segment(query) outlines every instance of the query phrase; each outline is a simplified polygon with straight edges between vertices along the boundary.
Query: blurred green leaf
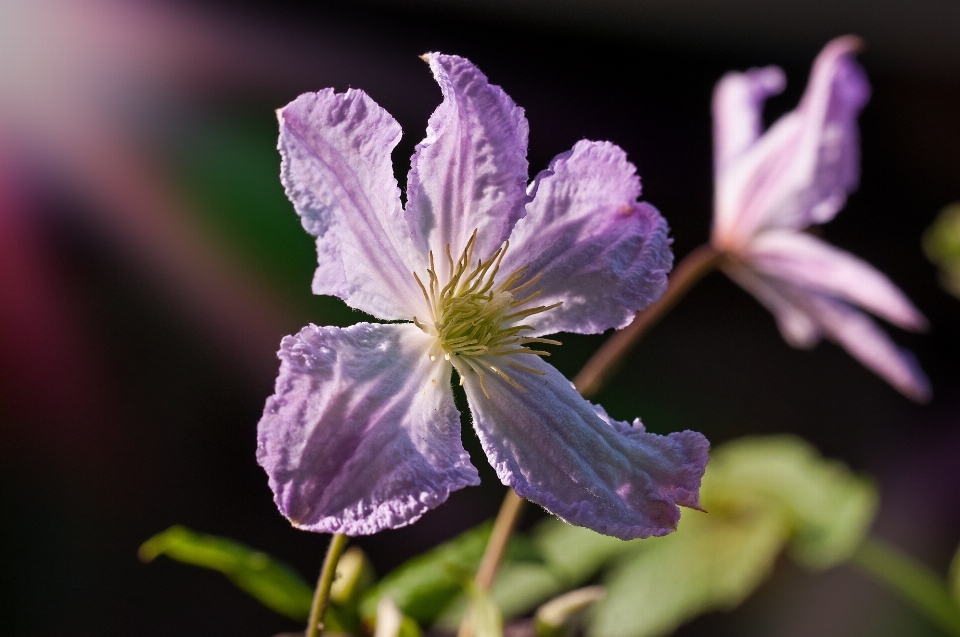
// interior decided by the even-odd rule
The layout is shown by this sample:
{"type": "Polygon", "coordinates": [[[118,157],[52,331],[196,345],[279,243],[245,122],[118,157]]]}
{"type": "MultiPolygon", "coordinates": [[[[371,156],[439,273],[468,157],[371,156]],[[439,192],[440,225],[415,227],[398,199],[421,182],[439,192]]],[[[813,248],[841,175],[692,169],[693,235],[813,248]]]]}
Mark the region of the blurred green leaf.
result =
{"type": "Polygon", "coordinates": [[[538,637],[561,637],[572,632],[573,624],[586,608],[603,598],[607,590],[601,586],[589,586],[572,591],[551,600],[539,608],[535,614],[535,629],[538,637]]]}
{"type": "Polygon", "coordinates": [[[871,483],[836,461],[825,460],[811,445],[793,436],[742,437],[714,450],[702,484],[701,501],[706,513],[685,509],[678,530],[666,537],[630,542],[630,553],[620,558],[606,579],[609,594],[596,606],[589,633],[601,637],[651,637],[668,633],[687,620],[708,611],[733,607],[741,603],[768,575],[783,547],[788,546],[792,557],[807,568],[823,569],[850,558],[863,540],[876,511],[877,495],[871,483]]]}
{"type": "MultiPolygon", "coordinates": [[[[372,618],[376,614],[377,602],[385,595],[392,599],[402,613],[425,625],[432,624],[443,610],[461,593],[466,582],[471,581],[477,569],[492,528],[492,521],[473,528],[425,553],[406,562],[387,575],[362,598],[360,613],[365,618],[372,618]]],[[[518,562],[537,560],[539,555],[529,539],[521,535],[515,535],[508,545],[506,559],[518,562]]]]}
{"type": "Polygon", "coordinates": [[[139,558],[146,563],[162,554],[181,562],[219,571],[229,578],[234,584],[273,610],[297,620],[307,620],[312,600],[312,589],[300,576],[288,566],[261,552],[229,539],[198,533],[178,525],[156,535],[145,542],[139,549],[139,558]]]}
{"type": "Polygon", "coordinates": [[[465,622],[472,628],[472,637],[503,637],[503,620],[501,612],[495,600],[489,592],[475,587],[471,581],[466,584],[469,601],[465,622]]]}
{"type": "Polygon", "coordinates": [[[715,510],[708,514],[691,510],[684,510],[678,530],[668,536],[639,541],[636,545],[637,551],[618,565],[606,579],[608,593],[595,607],[588,634],[606,637],[645,637],[668,634],[682,623],[709,610],[732,608],[742,602],[768,575],[787,537],[787,531],[780,513],[770,506],[748,510],[715,510]]]}
{"type": "Polygon", "coordinates": [[[422,637],[422,632],[418,624],[411,618],[403,615],[392,600],[388,597],[381,597],[377,604],[374,637],[422,637]]]}
{"type": "Polygon", "coordinates": [[[869,539],[862,543],[853,556],[853,563],[868,572],[900,595],[935,624],[949,634],[960,635],[960,609],[946,582],[929,567],[892,546],[874,539],[869,539]]]}
{"type": "MultiPolygon", "coordinates": [[[[539,524],[532,532],[532,544],[539,561],[521,561],[516,558],[516,553],[507,556],[499,571],[491,589],[491,594],[505,618],[512,618],[528,612],[553,597],[582,584],[598,573],[604,565],[629,550],[633,544],[613,537],[603,535],[582,527],[572,526],[553,517],[539,524]]],[[[466,597],[459,594],[436,621],[438,626],[453,630],[460,624],[467,605],[466,597]]]]}
{"type": "Polygon", "coordinates": [[[330,597],[331,602],[343,607],[353,607],[359,604],[360,599],[364,593],[372,587],[376,579],[373,568],[364,552],[356,545],[346,550],[339,560],[336,569],[335,578],[331,586],[330,597]]]}
{"type": "Polygon", "coordinates": [[[722,446],[713,453],[703,483],[701,498],[705,509],[775,506],[783,514],[791,536],[790,555],[805,567],[815,569],[827,568],[848,559],[866,535],[875,516],[878,499],[876,489],[870,481],[852,472],[839,461],[824,459],[813,446],[794,436],[781,435],[737,439],[722,446]]]}
{"type": "Polygon", "coordinates": [[[929,260],[940,267],[941,282],[944,288],[955,296],[960,297],[960,203],[955,203],[942,210],[934,222],[926,231],[923,236],[923,248],[929,260]]]}

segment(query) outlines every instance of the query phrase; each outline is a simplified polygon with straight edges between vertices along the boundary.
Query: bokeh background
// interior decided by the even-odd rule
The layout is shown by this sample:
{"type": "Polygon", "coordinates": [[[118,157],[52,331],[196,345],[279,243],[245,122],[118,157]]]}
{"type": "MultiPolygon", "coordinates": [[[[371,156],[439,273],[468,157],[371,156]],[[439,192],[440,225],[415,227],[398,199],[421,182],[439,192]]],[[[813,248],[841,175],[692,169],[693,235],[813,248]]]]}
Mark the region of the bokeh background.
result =
{"type": "MultiPolygon", "coordinates": [[[[398,119],[406,134],[394,156],[401,183],[440,93],[418,55],[433,49],[468,57],[527,110],[532,175],[580,138],[609,139],[625,148],[643,178],[645,195],[671,223],[678,259],[708,238],[711,210],[710,90],[724,71],[774,63],[786,69],[791,84],[766,110],[771,120],[796,104],[815,53],[831,37],[853,31],[868,40],[862,59],[875,93],[862,117],[863,180],[844,211],[822,231],[827,239],[875,264],[908,292],[934,325],[927,335],[892,334],[915,352],[933,380],[934,402],[914,406],[830,343],[804,353],[786,347],[765,309],[719,274],[710,275],[646,338],[599,400],[617,418],[641,417],[653,432],[698,429],[716,443],[751,433],[793,432],[877,480],[883,497],[875,532],[943,574],[960,538],[960,301],[943,293],[921,251],[919,237],[942,207],[960,198],[960,8],[954,0],[765,1],[761,0],[527,0],[256,2],[195,2],[0,0],[0,623],[9,635],[270,635],[299,626],[260,607],[216,574],[164,560],[144,566],[135,556],[141,541],[174,523],[238,539],[283,558],[312,580],[319,567],[327,538],[293,530],[277,512],[255,456],[255,426],[276,374],[278,341],[308,322],[347,325],[360,317],[338,301],[309,294],[316,256],[279,184],[274,110],[308,89],[361,87],[398,119]]],[[[757,594],[735,612],[709,614],[680,629],[681,636],[934,635],[937,631],[891,594],[847,566],[814,577],[784,561],[757,594]]],[[[359,540],[381,572],[494,514],[503,492],[467,425],[463,436],[485,483],[462,491],[411,527],[359,540]]],[[[568,336],[550,361],[571,377],[604,338],[568,336]]],[[[526,525],[544,514],[530,509],[526,525]]]]}

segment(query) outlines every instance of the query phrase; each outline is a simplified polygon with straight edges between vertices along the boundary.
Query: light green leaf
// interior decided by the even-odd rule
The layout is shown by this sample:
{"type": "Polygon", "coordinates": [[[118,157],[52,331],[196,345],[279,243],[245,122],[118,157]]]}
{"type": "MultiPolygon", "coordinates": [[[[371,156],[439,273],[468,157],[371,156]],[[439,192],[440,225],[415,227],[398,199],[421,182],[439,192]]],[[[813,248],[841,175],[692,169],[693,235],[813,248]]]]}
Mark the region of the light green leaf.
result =
{"type": "Polygon", "coordinates": [[[469,604],[464,623],[472,628],[471,634],[475,637],[503,637],[503,620],[501,612],[495,601],[489,592],[478,588],[471,583],[466,586],[469,599],[469,604]]]}
{"type": "MultiPolygon", "coordinates": [[[[505,618],[512,618],[528,612],[553,597],[582,584],[598,573],[603,566],[629,550],[635,544],[579,527],[570,525],[555,518],[550,518],[540,523],[532,532],[533,546],[541,561],[530,561],[526,555],[507,556],[492,585],[491,593],[505,618]]],[[[436,621],[437,626],[453,630],[460,624],[467,605],[466,597],[459,594],[436,621]]]]}
{"type": "Polygon", "coordinates": [[[925,232],[923,238],[923,248],[929,260],[940,267],[941,282],[945,289],[955,296],[960,297],[960,203],[955,203],[942,210],[934,222],[925,232]]]}
{"type": "Polygon", "coordinates": [[[312,589],[293,569],[266,554],[229,539],[197,533],[178,524],[151,538],[139,548],[139,558],[146,563],[162,554],[181,562],[219,571],[229,578],[234,584],[257,599],[266,606],[277,612],[298,620],[307,620],[312,600],[312,589]]]}
{"type": "Polygon", "coordinates": [[[605,596],[607,590],[601,586],[589,586],[572,591],[551,600],[539,608],[534,616],[535,628],[538,637],[561,637],[568,634],[572,631],[574,622],[580,617],[585,609],[605,596]]]}
{"type": "Polygon", "coordinates": [[[713,510],[709,514],[691,510],[684,510],[678,530],[668,536],[639,541],[636,552],[624,560],[606,580],[608,594],[597,603],[588,633],[595,636],[612,637],[649,637],[668,634],[682,623],[709,610],[731,608],[742,602],[768,575],[787,537],[787,529],[779,512],[771,507],[760,507],[752,510],[713,510]]]}
{"type": "Polygon", "coordinates": [[[381,597],[377,604],[376,623],[374,637],[422,637],[422,632],[418,624],[412,619],[403,615],[390,597],[381,597]]]}
{"type": "Polygon", "coordinates": [[[840,462],[824,459],[813,446],[794,436],[781,435],[742,438],[723,445],[712,454],[701,492],[701,500],[705,509],[773,506],[779,508],[785,517],[791,536],[790,555],[803,566],[814,569],[828,568],[849,558],[865,536],[875,516],[878,498],[877,491],[870,481],[852,472],[840,462]]]}
{"type": "MultiPolygon", "coordinates": [[[[361,614],[365,619],[375,616],[377,602],[383,596],[389,596],[402,613],[425,625],[432,624],[443,610],[462,593],[465,583],[471,581],[477,569],[492,528],[492,523],[488,522],[469,530],[429,551],[406,562],[383,578],[376,586],[365,595],[361,604],[361,614]]],[[[518,535],[512,538],[507,548],[506,559],[520,562],[538,559],[536,550],[528,538],[518,535]]]]}
{"type": "Polygon", "coordinates": [[[540,524],[533,532],[534,543],[545,561],[555,573],[559,577],[569,586],[575,586],[587,580],[599,571],[602,566],[631,548],[634,544],[616,538],[600,534],[582,527],[573,526],[556,519],[550,519],[540,524]]]}

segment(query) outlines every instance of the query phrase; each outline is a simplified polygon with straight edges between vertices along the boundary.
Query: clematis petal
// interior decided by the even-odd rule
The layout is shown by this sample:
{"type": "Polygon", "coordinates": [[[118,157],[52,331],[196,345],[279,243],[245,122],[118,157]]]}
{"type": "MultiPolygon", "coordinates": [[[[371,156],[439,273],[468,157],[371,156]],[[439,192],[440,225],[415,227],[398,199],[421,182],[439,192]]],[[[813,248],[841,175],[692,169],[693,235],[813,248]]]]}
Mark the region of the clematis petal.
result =
{"type": "Polygon", "coordinates": [[[842,302],[819,295],[812,295],[808,300],[811,310],[826,334],[866,367],[881,377],[906,396],[918,402],[924,403],[929,401],[931,394],[930,384],[912,352],[894,344],[886,333],[864,313],[842,302]]]}
{"type": "Polygon", "coordinates": [[[583,140],[551,162],[549,169],[539,174],[531,189],[536,195],[527,206],[527,214],[515,227],[501,270],[508,273],[526,265],[526,277],[540,276],[529,292],[542,290],[535,304],[551,305],[563,301],[559,307],[527,319],[537,335],[559,332],[595,333],[628,325],[636,312],[658,299],[665,290],[673,258],[666,221],[652,205],[636,202],[641,190],[640,181],[622,149],[608,142],[594,142],[583,140]]]}
{"type": "Polygon", "coordinates": [[[391,154],[401,135],[401,129],[395,120],[362,91],[352,90],[339,94],[329,88],[317,93],[305,93],[279,111],[280,129],[279,149],[282,155],[282,181],[305,229],[316,237],[319,264],[313,283],[314,293],[338,296],[353,307],[383,319],[409,318],[418,313],[422,296],[411,273],[423,263],[424,255],[414,249],[402,214],[398,187],[393,174],[391,154]]]}
{"type": "MultiPolygon", "coordinates": [[[[425,56],[443,94],[443,101],[430,118],[425,139],[417,146],[408,178],[407,218],[420,251],[443,250],[449,246],[455,258],[462,250],[474,230],[478,231],[475,256],[486,259],[504,241],[523,212],[528,167],[526,159],[528,125],[522,110],[497,86],[491,85],[483,74],[469,61],[460,57],[430,53],[425,56]]],[[[446,261],[441,258],[437,260],[445,277],[446,261]]]]}
{"type": "Polygon", "coordinates": [[[446,500],[452,490],[479,483],[479,477],[461,443],[459,412],[455,409],[450,383],[450,365],[442,359],[432,363],[426,353],[431,339],[410,324],[359,324],[346,328],[307,326],[297,335],[284,338],[279,355],[282,361],[274,395],[269,399],[258,427],[258,462],[267,472],[277,505],[295,526],[312,531],[364,535],[409,524],[446,500]]]}
{"type": "Polygon", "coordinates": [[[856,118],[868,99],[870,90],[864,73],[852,55],[862,46],[858,38],[848,36],[833,40],[822,51],[815,62],[806,91],[797,109],[781,118],[750,149],[717,173],[716,179],[714,244],[723,249],[735,249],[760,230],[772,227],[800,228],[830,220],[843,205],[847,194],[856,187],[859,177],[859,137],[856,118]]]}
{"type": "Polygon", "coordinates": [[[889,279],[866,262],[810,235],[791,231],[771,231],[759,234],[750,244],[744,257],[757,272],[788,281],[802,288],[826,294],[857,305],[905,329],[922,330],[928,326],[925,318],[902,292],[889,279]]]}
{"type": "Polygon", "coordinates": [[[730,260],[721,267],[728,276],[751,294],[774,315],[781,334],[790,346],[807,350],[819,342],[822,336],[822,330],[806,311],[781,291],[783,287],[757,274],[746,265],[730,260]]]}
{"type": "Polygon", "coordinates": [[[522,364],[538,371],[541,375],[506,367],[511,377],[525,388],[518,390],[492,371],[485,372],[483,388],[476,372],[465,375],[465,386],[476,428],[485,452],[501,481],[515,489],[518,495],[530,499],[566,521],[624,539],[662,535],[674,530],[680,515],[677,505],[699,508],[698,489],[707,460],[708,442],[700,433],[687,431],[660,436],[645,432],[638,420],[634,425],[610,420],[602,410],[585,401],[558,371],[534,355],[523,359],[522,364]]]}
{"type": "Polygon", "coordinates": [[[728,164],[750,148],[761,135],[763,126],[763,103],[770,97],[782,92],[786,84],[784,72],[777,66],[751,69],[743,73],[732,72],[725,75],[718,83],[714,91],[712,105],[714,128],[714,153],[715,171],[722,171],[728,164]]]}

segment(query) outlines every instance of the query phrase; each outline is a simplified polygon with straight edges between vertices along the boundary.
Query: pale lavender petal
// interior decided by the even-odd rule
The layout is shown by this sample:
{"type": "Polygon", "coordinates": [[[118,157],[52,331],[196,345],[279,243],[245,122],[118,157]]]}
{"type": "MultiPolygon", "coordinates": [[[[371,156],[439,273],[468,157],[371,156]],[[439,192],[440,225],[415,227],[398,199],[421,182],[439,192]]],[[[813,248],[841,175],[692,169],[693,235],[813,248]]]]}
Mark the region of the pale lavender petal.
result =
{"type": "MultiPolygon", "coordinates": [[[[456,259],[474,230],[479,231],[474,255],[485,259],[506,239],[516,222],[522,215],[526,197],[525,188],[528,171],[526,157],[528,126],[522,110],[497,86],[489,84],[487,78],[469,61],[460,57],[431,53],[425,56],[443,93],[444,100],[430,118],[426,138],[417,146],[408,178],[407,219],[420,249],[425,252],[429,249],[442,252],[449,246],[456,259]]],[[[445,276],[446,259],[438,258],[437,263],[445,276]]]]}
{"type": "Polygon", "coordinates": [[[816,60],[807,89],[797,109],[778,120],[765,135],[737,160],[728,162],[716,175],[715,216],[719,225],[715,225],[712,242],[720,248],[735,250],[761,229],[773,227],[800,228],[830,220],[843,205],[847,194],[857,186],[859,175],[859,136],[856,119],[869,97],[869,87],[865,75],[853,56],[860,46],[859,39],[849,36],[834,40],[825,47],[816,60]]]}
{"type": "Polygon", "coordinates": [[[755,270],[762,274],[786,280],[802,288],[826,294],[858,305],[900,327],[920,331],[928,326],[926,319],[891,281],[865,261],[807,234],[790,231],[769,231],[756,236],[743,256],[755,270]]]}
{"type": "Polygon", "coordinates": [[[822,334],[821,328],[801,306],[783,292],[783,286],[777,286],[775,282],[766,279],[757,274],[747,266],[734,259],[730,259],[721,266],[728,276],[751,294],[773,314],[782,335],[789,345],[796,348],[809,349],[821,340],[822,334]]]}
{"type": "Polygon", "coordinates": [[[339,94],[327,89],[316,93],[304,94],[279,111],[283,184],[306,230],[316,236],[319,264],[313,283],[314,293],[338,296],[351,306],[383,319],[409,318],[420,312],[422,296],[411,273],[422,266],[425,253],[414,249],[401,209],[399,191],[393,172],[390,154],[401,136],[401,129],[394,119],[362,91],[352,90],[339,94]]]}
{"type": "Polygon", "coordinates": [[[636,202],[640,192],[640,181],[622,149],[608,142],[592,142],[584,140],[552,161],[549,169],[538,176],[532,189],[536,194],[510,238],[510,245],[501,267],[501,272],[508,273],[525,266],[525,280],[541,276],[522,296],[541,291],[532,304],[547,305],[562,302],[557,308],[529,317],[525,322],[536,328],[530,334],[548,334],[558,332],[597,333],[629,324],[636,312],[658,299],[664,292],[673,257],[666,222],[652,205],[636,202]]]}
{"type": "Polygon", "coordinates": [[[504,370],[525,389],[517,390],[489,369],[483,376],[488,398],[475,372],[466,373],[465,386],[477,431],[486,454],[501,480],[520,494],[568,522],[624,539],[666,534],[675,529],[680,515],[677,505],[699,508],[698,489],[707,460],[708,442],[700,433],[687,431],[660,436],[645,432],[642,425],[613,421],[579,395],[558,371],[535,356],[524,356],[519,363],[538,370],[541,375],[505,366],[504,370]]]}
{"type": "Polygon", "coordinates": [[[278,508],[300,529],[360,536],[409,524],[446,500],[452,490],[479,483],[479,477],[460,441],[460,416],[454,405],[450,383],[451,367],[444,361],[431,362],[426,352],[432,340],[411,324],[360,324],[347,328],[307,326],[297,335],[284,338],[279,355],[282,361],[274,395],[268,401],[258,428],[258,461],[267,472],[278,508]]]}
{"type": "Polygon", "coordinates": [[[760,137],[763,126],[763,105],[768,98],[783,91],[787,80],[781,68],[774,66],[751,69],[743,73],[734,72],[728,73],[719,81],[714,91],[712,103],[715,172],[719,172],[749,148],[760,137]]]}
{"type": "Polygon", "coordinates": [[[913,400],[924,403],[929,401],[931,394],[930,384],[912,352],[894,344],[882,329],[864,313],[846,304],[823,296],[815,295],[808,299],[809,306],[826,334],[845,349],[851,355],[902,393],[913,400]]]}

